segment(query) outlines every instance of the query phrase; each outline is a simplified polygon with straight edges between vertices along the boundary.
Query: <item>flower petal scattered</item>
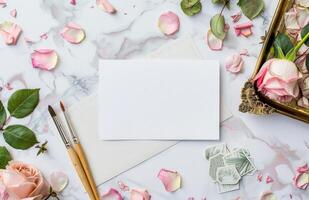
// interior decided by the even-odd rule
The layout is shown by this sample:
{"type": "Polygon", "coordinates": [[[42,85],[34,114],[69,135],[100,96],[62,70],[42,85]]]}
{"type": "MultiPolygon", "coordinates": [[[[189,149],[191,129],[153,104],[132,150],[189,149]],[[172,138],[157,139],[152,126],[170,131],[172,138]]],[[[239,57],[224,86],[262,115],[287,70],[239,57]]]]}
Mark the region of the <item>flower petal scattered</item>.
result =
{"type": "Polygon", "coordinates": [[[47,33],[45,33],[41,35],[40,34],[40,38],[45,40],[49,38],[48,37],[47,33]]]}
{"type": "Polygon", "coordinates": [[[259,173],[257,177],[257,180],[260,182],[262,182],[263,178],[263,174],[261,173],[259,173]]]}
{"type": "Polygon", "coordinates": [[[54,50],[50,49],[36,49],[31,55],[32,64],[34,68],[37,68],[45,70],[52,70],[56,65],[58,61],[58,56],[56,52],[54,50]]]}
{"type": "Polygon", "coordinates": [[[70,0],[70,4],[75,5],[76,5],[76,0],[70,0]]]}
{"type": "Polygon", "coordinates": [[[159,27],[162,32],[163,33],[168,36],[171,35],[175,34],[179,30],[180,24],[179,17],[173,12],[169,11],[164,13],[159,17],[158,24],[159,27]]]}
{"type": "Polygon", "coordinates": [[[269,191],[262,193],[262,196],[261,194],[260,200],[278,200],[276,196],[273,192],[269,191]]]}
{"type": "Polygon", "coordinates": [[[117,12],[116,10],[111,3],[110,4],[108,0],[96,0],[96,2],[99,8],[103,10],[108,13],[113,14],[117,12]]]}
{"type": "Polygon", "coordinates": [[[108,192],[101,196],[100,200],[123,200],[123,198],[119,192],[115,189],[111,188],[108,192]]]}
{"type": "Polygon", "coordinates": [[[273,179],[269,176],[267,176],[266,179],[266,184],[272,183],[273,181],[273,179]]]}
{"type": "Polygon", "coordinates": [[[179,173],[175,171],[171,171],[166,169],[161,169],[158,174],[157,176],[162,182],[164,186],[166,191],[171,192],[177,191],[181,186],[181,177],[179,173]]]}
{"type": "Polygon", "coordinates": [[[248,22],[236,25],[234,27],[235,32],[237,36],[241,36],[242,35],[246,37],[250,37],[248,36],[252,35],[252,31],[253,23],[250,21],[248,22]]]}
{"type": "Polygon", "coordinates": [[[10,15],[15,18],[16,18],[17,14],[17,10],[15,9],[14,9],[10,11],[10,15]]]}
{"type": "Polygon", "coordinates": [[[7,6],[5,5],[7,5],[5,0],[0,0],[0,8],[3,8],[7,6]]]}
{"type": "Polygon", "coordinates": [[[8,21],[6,21],[1,24],[0,25],[0,33],[3,37],[6,44],[11,45],[16,45],[18,39],[20,34],[21,34],[22,30],[21,29],[18,25],[8,21]]]}
{"type": "Polygon", "coordinates": [[[239,13],[236,13],[232,15],[231,16],[233,22],[235,23],[239,21],[242,16],[242,12],[237,12],[239,13]]]}
{"type": "Polygon", "coordinates": [[[298,188],[303,190],[307,189],[307,188],[309,185],[309,169],[307,164],[304,165],[299,167],[298,167],[296,171],[297,171],[297,173],[295,177],[293,178],[294,184],[294,186],[298,188]]]}
{"type": "Polygon", "coordinates": [[[151,198],[151,197],[147,190],[141,189],[132,189],[130,195],[130,200],[150,200],[151,198]]]}
{"type": "Polygon", "coordinates": [[[240,72],[243,67],[244,63],[244,62],[240,54],[239,53],[235,53],[232,55],[227,57],[226,60],[225,64],[226,70],[230,72],[235,74],[240,72]]]}
{"type": "Polygon", "coordinates": [[[218,51],[222,50],[223,44],[223,40],[221,40],[217,38],[216,37],[212,32],[213,31],[209,30],[206,37],[207,43],[210,49],[214,51],[218,51]]]}
{"type": "Polygon", "coordinates": [[[66,174],[62,172],[58,171],[54,172],[50,175],[50,182],[51,186],[55,192],[60,192],[64,190],[68,184],[68,178],[66,174]]]}
{"type": "Polygon", "coordinates": [[[78,25],[72,22],[71,22],[66,25],[66,26],[60,33],[63,38],[67,41],[73,44],[78,44],[82,42],[85,38],[85,31],[78,25]]]}
{"type": "Polygon", "coordinates": [[[120,190],[126,192],[124,191],[129,191],[130,190],[129,186],[127,186],[124,182],[120,181],[117,182],[120,189],[120,190]]]}

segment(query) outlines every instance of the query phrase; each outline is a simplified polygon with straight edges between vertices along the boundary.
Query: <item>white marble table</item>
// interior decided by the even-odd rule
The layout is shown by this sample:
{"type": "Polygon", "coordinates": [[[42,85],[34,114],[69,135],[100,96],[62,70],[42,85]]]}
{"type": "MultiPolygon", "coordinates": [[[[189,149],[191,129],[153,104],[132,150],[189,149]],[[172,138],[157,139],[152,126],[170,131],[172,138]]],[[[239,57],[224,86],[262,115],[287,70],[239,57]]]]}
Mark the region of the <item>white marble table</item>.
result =
{"type": "MultiPolygon", "coordinates": [[[[41,88],[41,101],[33,116],[22,121],[32,127],[36,132],[40,141],[48,140],[48,154],[36,157],[36,150],[18,151],[10,149],[15,159],[35,164],[42,170],[46,177],[53,171],[60,170],[68,173],[70,180],[69,187],[60,195],[61,199],[76,199],[83,200],[87,198],[66,154],[62,143],[50,130],[47,123],[48,116],[47,109],[47,104],[56,104],[61,99],[71,104],[92,93],[96,90],[98,80],[97,71],[99,59],[128,59],[141,57],[163,45],[175,39],[188,35],[192,37],[201,53],[205,58],[217,59],[221,60],[222,76],[222,98],[226,103],[234,116],[222,124],[222,141],[226,142],[230,148],[244,147],[249,149],[257,167],[264,174],[270,174],[275,181],[269,184],[256,182],[256,176],[247,176],[241,183],[241,190],[221,195],[217,194],[216,185],[212,183],[208,175],[208,163],[203,156],[204,149],[214,142],[182,142],[159,155],[100,186],[100,191],[105,192],[111,187],[118,188],[117,180],[123,181],[132,187],[145,188],[149,191],[154,200],[167,199],[187,199],[191,197],[201,199],[205,197],[209,200],[233,200],[239,196],[246,200],[256,200],[264,190],[271,190],[277,193],[280,199],[290,199],[290,194],[296,199],[309,199],[309,191],[300,191],[292,186],[292,178],[295,168],[303,161],[309,161],[309,150],[305,143],[309,140],[309,134],[302,131],[309,126],[302,123],[279,116],[259,118],[254,116],[248,117],[254,121],[255,126],[262,127],[265,121],[272,121],[278,128],[274,131],[268,131],[265,126],[263,131],[251,131],[246,124],[245,115],[238,112],[239,97],[240,89],[253,70],[260,48],[260,38],[267,29],[276,6],[277,0],[266,0],[266,9],[262,16],[254,21],[253,36],[248,38],[238,37],[231,30],[221,52],[213,52],[208,49],[204,38],[209,27],[210,17],[219,12],[221,7],[212,5],[210,0],[203,0],[203,12],[195,17],[186,17],[180,9],[178,0],[139,0],[121,1],[111,0],[118,10],[117,15],[113,16],[106,13],[97,8],[94,0],[77,0],[77,5],[73,6],[66,0],[7,0],[7,8],[0,8],[0,21],[9,20],[16,22],[23,28],[23,34],[16,46],[7,46],[0,38],[0,83],[3,88],[0,98],[6,100],[11,91],[4,87],[8,82],[13,89],[28,87],[33,88],[41,88]],[[30,60],[30,53],[37,48],[54,48],[60,56],[60,63],[54,71],[50,72],[33,69],[30,60]],[[183,177],[183,185],[182,189],[172,194],[165,192],[161,183],[155,176],[162,167],[179,171],[183,177]],[[158,29],[156,25],[159,16],[162,12],[172,10],[179,15],[181,22],[180,32],[171,37],[164,36],[158,29]],[[85,29],[87,37],[80,45],[73,45],[66,42],[60,37],[59,32],[68,21],[74,21],[85,29]],[[243,72],[236,76],[226,72],[223,65],[225,57],[246,47],[249,52],[249,56],[245,58],[245,66],[243,72]],[[37,42],[30,45],[23,41],[23,37],[31,38],[37,42]],[[17,19],[12,18],[8,12],[16,7],[17,19]],[[48,39],[44,40],[39,37],[42,33],[47,33],[48,39]],[[286,124],[284,130],[280,129],[282,121],[286,124]]],[[[233,4],[232,9],[224,12],[228,21],[232,26],[230,15],[240,9],[233,4]]],[[[6,145],[1,136],[0,145],[6,145]]],[[[130,195],[124,194],[127,200],[130,195]]],[[[244,17],[240,20],[246,21],[244,17]]]]}

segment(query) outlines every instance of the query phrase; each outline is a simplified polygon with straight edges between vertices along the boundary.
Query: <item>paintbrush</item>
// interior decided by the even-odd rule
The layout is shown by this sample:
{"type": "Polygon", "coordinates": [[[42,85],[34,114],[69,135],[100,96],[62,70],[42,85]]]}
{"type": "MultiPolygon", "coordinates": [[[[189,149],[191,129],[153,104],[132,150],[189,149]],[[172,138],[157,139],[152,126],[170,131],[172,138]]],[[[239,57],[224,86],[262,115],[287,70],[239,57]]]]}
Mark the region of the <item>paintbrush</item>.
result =
{"type": "Polygon", "coordinates": [[[89,182],[93,192],[96,198],[97,199],[99,200],[100,199],[96,188],[96,185],[93,178],[89,165],[82,147],[74,130],[72,123],[68,114],[66,111],[64,104],[61,100],[60,102],[60,105],[61,109],[63,112],[71,137],[73,141],[73,147],[77,154],[83,167],[89,182]]]}
{"type": "Polygon", "coordinates": [[[69,141],[65,133],[65,130],[63,126],[52,107],[49,104],[48,109],[48,110],[57,128],[61,138],[67,149],[67,151],[70,157],[71,161],[74,166],[77,173],[83,185],[91,200],[97,200],[96,197],[93,192],[89,182],[86,174],[84,170],[80,160],[77,154],[72,146],[69,141]]]}

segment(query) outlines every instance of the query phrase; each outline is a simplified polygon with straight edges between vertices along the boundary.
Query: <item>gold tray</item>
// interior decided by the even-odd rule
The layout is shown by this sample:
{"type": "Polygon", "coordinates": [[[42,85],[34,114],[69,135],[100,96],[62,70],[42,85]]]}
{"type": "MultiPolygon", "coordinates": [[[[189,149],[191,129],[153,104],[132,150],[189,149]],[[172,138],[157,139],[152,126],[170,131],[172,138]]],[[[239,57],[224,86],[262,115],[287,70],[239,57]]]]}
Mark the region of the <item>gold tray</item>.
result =
{"type": "Polygon", "coordinates": [[[291,104],[291,105],[284,104],[274,100],[272,100],[259,93],[252,80],[256,75],[259,71],[263,64],[267,59],[268,54],[273,44],[275,38],[278,33],[285,30],[284,21],[284,17],[285,12],[289,10],[294,4],[294,0],[279,0],[274,16],[271,22],[269,30],[264,39],[264,42],[259,57],[258,57],[255,69],[250,79],[246,82],[244,87],[241,92],[241,96],[242,102],[239,107],[239,111],[246,113],[251,113],[259,115],[264,115],[271,114],[275,112],[297,119],[304,122],[309,123],[309,109],[300,108],[296,105],[291,104]]]}

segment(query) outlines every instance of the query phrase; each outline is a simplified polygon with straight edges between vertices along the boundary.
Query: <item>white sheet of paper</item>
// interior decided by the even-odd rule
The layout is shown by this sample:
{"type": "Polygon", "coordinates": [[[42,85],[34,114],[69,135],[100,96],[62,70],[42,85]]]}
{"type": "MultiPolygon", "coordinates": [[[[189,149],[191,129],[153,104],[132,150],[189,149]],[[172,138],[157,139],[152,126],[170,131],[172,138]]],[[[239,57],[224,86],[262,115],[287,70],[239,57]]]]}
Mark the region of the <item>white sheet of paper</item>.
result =
{"type": "Polygon", "coordinates": [[[206,60],[101,60],[99,66],[99,73],[100,77],[99,90],[99,134],[101,139],[106,140],[215,140],[219,139],[220,104],[220,89],[219,76],[220,69],[218,61],[206,60]]]}
{"type": "MultiPolygon", "coordinates": [[[[98,139],[98,121],[97,117],[98,109],[97,95],[91,95],[76,103],[68,109],[69,114],[83,147],[97,186],[120,174],[128,170],[174,145],[178,143],[178,141],[103,141],[98,139]]],[[[199,59],[203,58],[199,54],[190,38],[181,38],[166,45],[146,57],[153,59],[161,58],[176,59],[199,59]]],[[[225,104],[221,104],[221,122],[231,117],[232,115],[230,111],[226,108],[225,104]]],[[[51,119],[50,121],[50,126],[58,137],[57,131],[51,119]]],[[[64,121],[63,115],[59,114],[59,115],[64,121]]],[[[59,137],[59,142],[61,142],[60,135],[59,137]]]]}

